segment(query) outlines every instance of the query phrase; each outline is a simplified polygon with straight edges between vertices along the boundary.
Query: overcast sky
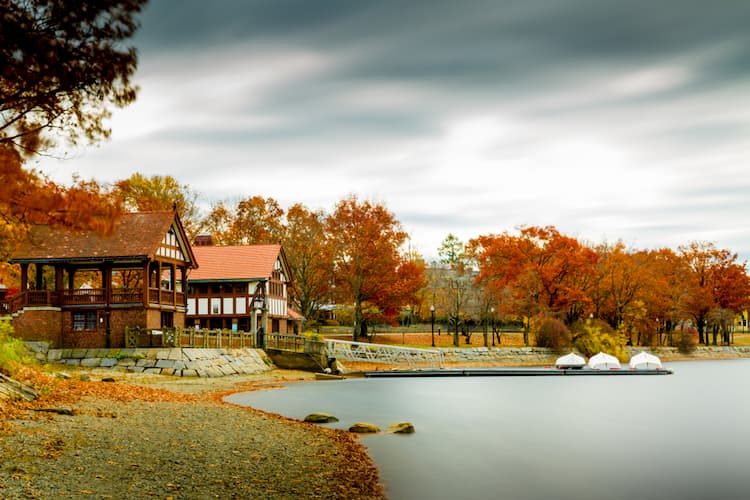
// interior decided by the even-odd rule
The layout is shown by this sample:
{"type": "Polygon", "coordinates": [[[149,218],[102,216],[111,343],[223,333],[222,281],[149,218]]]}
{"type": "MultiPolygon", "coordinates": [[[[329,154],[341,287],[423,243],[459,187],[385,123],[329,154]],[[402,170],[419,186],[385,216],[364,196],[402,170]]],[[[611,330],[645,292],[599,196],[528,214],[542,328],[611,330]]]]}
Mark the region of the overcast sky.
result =
{"type": "Polygon", "coordinates": [[[154,0],[141,17],[142,27],[135,41],[140,59],[136,80],[141,88],[137,102],[114,116],[112,140],[98,146],[69,149],[65,160],[44,159],[36,165],[57,180],[69,181],[73,173],[108,183],[135,173],[171,175],[203,195],[202,203],[258,195],[274,197],[285,208],[296,202],[329,211],[349,193],[386,204],[411,235],[413,247],[429,258],[449,232],[465,241],[482,234],[499,233],[523,225],[553,225],[566,234],[595,243],[620,240],[635,248],[676,247],[694,240],[713,241],[750,259],[750,228],[747,199],[750,194],[750,1],[694,0],[451,0],[325,1],[321,0],[183,1],[154,0]]]}

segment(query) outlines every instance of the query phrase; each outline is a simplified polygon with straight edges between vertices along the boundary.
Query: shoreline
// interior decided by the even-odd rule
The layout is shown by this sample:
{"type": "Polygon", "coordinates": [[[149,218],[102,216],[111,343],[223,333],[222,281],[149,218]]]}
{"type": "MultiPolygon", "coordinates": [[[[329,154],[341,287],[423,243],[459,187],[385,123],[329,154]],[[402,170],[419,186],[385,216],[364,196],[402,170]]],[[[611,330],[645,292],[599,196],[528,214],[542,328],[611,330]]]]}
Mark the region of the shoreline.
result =
{"type": "Polygon", "coordinates": [[[4,458],[0,472],[0,498],[305,498],[386,498],[376,466],[354,434],[325,428],[255,409],[223,402],[222,398],[231,393],[274,388],[285,382],[311,380],[307,374],[277,370],[268,374],[189,380],[160,376],[117,376],[118,383],[102,382],[105,370],[75,372],[92,377],[92,381],[54,379],[26,370],[16,378],[36,378],[35,384],[50,383],[36,402],[14,404],[11,412],[7,403],[0,400],[0,449],[4,458]],[[71,415],[34,411],[43,408],[70,409],[71,415]]]}
{"type": "MultiPolygon", "coordinates": [[[[116,372],[106,369],[87,369],[50,365],[73,374],[69,381],[24,369],[20,377],[41,388],[42,396],[35,402],[13,404],[0,400],[0,445],[4,458],[0,476],[0,498],[151,498],[249,495],[255,498],[387,498],[377,467],[355,434],[340,430],[330,429],[254,408],[227,403],[222,399],[234,393],[281,388],[287,383],[316,380],[313,373],[278,369],[256,374],[209,378],[191,378],[116,372]],[[73,416],[34,411],[46,407],[71,409],[73,416]],[[125,465],[119,461],[123,448],[140,460],[125,465]],[[115,377],[116,383],[101,382],[106,377],[115,377]],[[104,464],[94,471],[89,463],[104,464]],[[112,481],[124,488],[114,491],[112,481]],[[248,428],[264,436],[259,440],[248,428]],[[152,471],[166,469],[162,477],[152,471]],[[79,380],[84,373],[91,381],[79,380]]],[[[449,362],[450,367],[509,366],[544,366],[521,357],[513,360],[474,362],[449,362]]],[[[750,357],[703,352],[699,355],[674,355],[661,358],[666,362],[738,359],[750,357]]],[[[344,366],[358,370],[347,377],[356,377],[369,366],[348,362],[344,366]]],[[[380,364],[380,370],[393,367],[380,364]]]]}

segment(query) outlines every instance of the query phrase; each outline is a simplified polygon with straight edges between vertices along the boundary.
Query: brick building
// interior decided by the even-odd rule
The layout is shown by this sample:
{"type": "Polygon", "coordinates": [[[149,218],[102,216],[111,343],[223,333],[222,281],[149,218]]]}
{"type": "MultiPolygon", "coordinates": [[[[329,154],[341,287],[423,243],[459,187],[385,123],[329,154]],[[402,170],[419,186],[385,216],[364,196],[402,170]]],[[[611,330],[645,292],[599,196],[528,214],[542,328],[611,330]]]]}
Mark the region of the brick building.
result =
{"type": "Polygon", "coordinates": [[[303,318],[288,307],[288,290],[291,279],[291,274],[282,245],[213,246],[208,237],[198,237],[193,249],[202,267],[191,272],[188,281],[188,298],[187,325],[199,328],[219,328],[254,332],[262,326],[267,333],[291,333],[299,329],[299,323],[303,318]],[[260,299],[259,303],[254,305],[254,299],[260,299]]]}
{"type": "Polygon", "coordinates": [[[27,241],[13,253],[10,262],[21,267],[21,287],[18,293],[7,299],[1,310],[11,315],[16,337],[28,340],[45,340],[57,347],[126,347],[125,327],[160,328],[185,325],[187,277],[189,270],[199,267],[178,216],[175,211],[125,213],[117,222],[111,235],[40,225],[33,228],[27,241]]]}

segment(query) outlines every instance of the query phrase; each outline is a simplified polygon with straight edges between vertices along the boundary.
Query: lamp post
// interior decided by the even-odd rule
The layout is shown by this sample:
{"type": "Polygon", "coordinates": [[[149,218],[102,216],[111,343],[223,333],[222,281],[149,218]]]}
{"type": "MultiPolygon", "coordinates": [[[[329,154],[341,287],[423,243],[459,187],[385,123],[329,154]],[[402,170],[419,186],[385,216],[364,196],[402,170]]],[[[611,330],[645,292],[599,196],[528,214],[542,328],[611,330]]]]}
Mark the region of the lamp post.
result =
{"type": "Polygon", "coordinates": [[[257,333],[256,345],[261,348],[265,348],[265,330],[267,318],[267,307],[265,289],[265,282],[260,282],[257,287],[253,300],[253,311],[254,309],[253,319],[257,322],[257,313],[254,311],[261,310],[261,325],[257,328],[256,335],[257,333]]]}
{"type": "Polygon", "coordinates": [[[495,345],[495,308],[491,306],[490,312],[491,310],[491,316],[492,336],[492,342],[493,348],[495,345]]]}
{"type": "Polygon", "coordinates": [[[432,347],[435,347],[434,333],[435,317],[435,308],[433,303],[430,307],[431,319],[431,331],[432,347]]]}

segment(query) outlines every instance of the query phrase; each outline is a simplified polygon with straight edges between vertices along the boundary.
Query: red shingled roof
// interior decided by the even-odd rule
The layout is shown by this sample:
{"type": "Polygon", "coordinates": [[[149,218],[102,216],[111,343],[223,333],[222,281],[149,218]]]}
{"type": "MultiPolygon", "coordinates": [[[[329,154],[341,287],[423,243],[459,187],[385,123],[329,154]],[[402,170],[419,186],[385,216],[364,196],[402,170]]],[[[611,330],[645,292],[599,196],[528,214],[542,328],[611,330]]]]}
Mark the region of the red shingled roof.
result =
{"type": "Polygon", "coordinates": [[[287,316],[291,319],[304,319],[304,316],[303,316],[292,308],[288,308],[287,311],[287,316]]]}
{"type": "MultiPolygon", "coordinates": [[[[30,236],[12,255],[11,262],[34,261],[78,260],[119,259],[136,257],[152,258],[176,218],[174,211],[154,211],[148,212],[125,213],[121,216],[111,235],[103,235],[93,231],[76,231],[62,227],[52,227],[44,225],[35,226],[31,229],[30,236]]],[[[191,252],[188,245],[187,251],[191,252]]],[[[190,259],[190,254],[185,257],[190,259]]]]}
{"type": "Polygon", "coordinates": [[[281,250],[281,245],[276,244],[272,245],[232,246],[198,246],[192,248],[201,267],[191,272],[189,277],[189,281],[237,280],[266,279],[270,277],[281,250]]]}

